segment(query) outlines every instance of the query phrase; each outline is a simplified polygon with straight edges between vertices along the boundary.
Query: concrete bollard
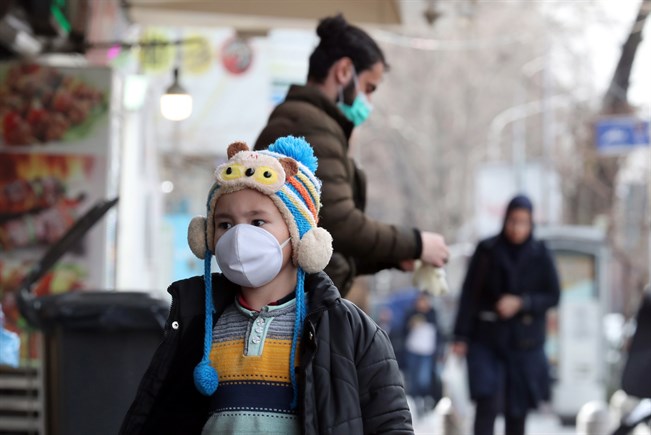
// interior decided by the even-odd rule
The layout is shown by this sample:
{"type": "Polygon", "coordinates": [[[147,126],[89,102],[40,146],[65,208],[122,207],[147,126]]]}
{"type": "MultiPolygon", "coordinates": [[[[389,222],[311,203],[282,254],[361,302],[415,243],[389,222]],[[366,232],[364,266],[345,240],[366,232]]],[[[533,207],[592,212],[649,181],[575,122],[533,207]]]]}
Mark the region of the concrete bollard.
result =
{"type": "Polygon", "coordinates": [[[461,431],[454,412],[452,401],[447,397],[442,397],[439,401],[434,410],[436,417],[436,426],[433,433],[437,435],[460,435],[461,431]]]}
{"type": "Polygon", "coordinates": [[[609,414],[608,405],[603,401],[591,401],[582,406],[577,416],[576,423],[576,431],[577,435],[608,435],[610,428],[609,414]]]}
{"type": "Polygon", "coordinates": [[[613,393],[609,402],[610,413],[611,421],[616,423],[617,425],[623,417],[631,412],[639,402],[639,399],[629,396],[622,390],[618,390],[613,393]]]}

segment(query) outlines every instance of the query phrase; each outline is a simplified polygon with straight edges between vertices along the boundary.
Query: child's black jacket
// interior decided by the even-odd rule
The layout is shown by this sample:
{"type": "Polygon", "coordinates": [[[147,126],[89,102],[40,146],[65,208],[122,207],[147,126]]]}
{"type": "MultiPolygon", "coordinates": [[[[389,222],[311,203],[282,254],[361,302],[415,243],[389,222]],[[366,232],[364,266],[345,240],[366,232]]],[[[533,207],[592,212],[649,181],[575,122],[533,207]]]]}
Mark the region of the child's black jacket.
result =
{"type": "MultiPolygon", "coordinates": [[[[300,348],[299,386],[300,390],[299,412],[303,434],[345,433],[349,434],[400,433],[413,433],[410,415],[400,374],[393,350],[386,334],[354,304],[340,297],[339,293],[326,274],[322,272],[306,276],[305,288],[308,293],[308,314],[305,322],[300,348]]],[[[192,375],[195,366],[202,357],[204,330],[204,293],[203,277],[195,277],[173,283],[168,290],[173,300],[166,328],[166,336],[154,356],[122,425],[120,435],[199,434],[208,416],[209,398],[202,396],[194,387],[192,375]]],[[[215,303],[215,321],[234,299],[236,288],[220,274],[213,274],[213,299],[215,303]]]]}

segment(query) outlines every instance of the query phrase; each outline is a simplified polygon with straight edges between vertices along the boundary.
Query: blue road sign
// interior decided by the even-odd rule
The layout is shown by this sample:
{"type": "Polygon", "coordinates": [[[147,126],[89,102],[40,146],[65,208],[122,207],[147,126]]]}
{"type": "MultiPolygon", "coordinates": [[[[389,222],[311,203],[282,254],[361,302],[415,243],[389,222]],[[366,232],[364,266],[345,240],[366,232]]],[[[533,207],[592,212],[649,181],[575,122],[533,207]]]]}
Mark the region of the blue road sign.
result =
{"type": "Polygon", "coordinates": [[[595,124],[596,134],[596,146],[599,151],[605,153],[615,153],[629,150],[632,148],[642,146],[649,146],[649,121],[633,117],[611,117],[599,119],[595,124]]]}

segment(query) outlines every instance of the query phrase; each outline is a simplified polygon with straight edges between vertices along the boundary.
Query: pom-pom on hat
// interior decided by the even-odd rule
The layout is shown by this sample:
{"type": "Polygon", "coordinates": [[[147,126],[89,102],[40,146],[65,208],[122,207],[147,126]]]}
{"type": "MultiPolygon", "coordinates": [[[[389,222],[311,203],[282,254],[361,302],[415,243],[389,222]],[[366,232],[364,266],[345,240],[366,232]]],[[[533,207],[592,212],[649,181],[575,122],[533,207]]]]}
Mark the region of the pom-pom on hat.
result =
{"type": "Polygon", "coordinates": [[[296,315],[290,359],[290,374],[294,391],[294,398],[292,406],[296,406],[297,392],[294,365],[297,342],[301,333],[306,313],[306,305],[304,299],[304,283],[305,273],[313,273],[323,270],[328,263],[332,254],[332,236],[324,229],[317,226],[320,207],[321,182],[314,176],[318,163],[312,148],[304,139],[289,136],[280,138],[265,151],[251,151],[246,144],[237,141],[228,146],[228,161],[218,167],[215,172],[215,182],[209,192],[207,204],[207,217],[194,217],[189,225],[188,240],[192,252],[199,258],[204,260],[204,279],[206,291],[206,316],[203,358],[195,369],[194,378],[197,389],[204,395],[212,395],[218,386],[218,375],[208,360],[212,343],[212,298],[210,260],[213,255],[214,225],[215,208],[217,201],[222,195],[248,188],[256,190],[270,197],[279,210],[288,226],[292,248],[292,260],[298,271],[296,292],[296,315]]]}

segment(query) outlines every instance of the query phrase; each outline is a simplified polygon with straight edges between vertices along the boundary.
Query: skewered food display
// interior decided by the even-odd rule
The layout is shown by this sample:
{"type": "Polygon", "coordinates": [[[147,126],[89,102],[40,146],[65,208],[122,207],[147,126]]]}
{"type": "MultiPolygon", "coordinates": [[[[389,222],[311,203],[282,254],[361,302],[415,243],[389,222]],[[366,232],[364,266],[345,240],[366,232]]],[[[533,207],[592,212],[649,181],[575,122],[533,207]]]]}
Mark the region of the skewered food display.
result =
{"type": "Polygon", "coordinates": [[[73,129],[91,121],[94,116],[101,114],[106,110],[105,96],[103,92],[77,78],[65,74],[57,69],[33,63],[21,63],[9,67],[4,78],[0,84],[0,128],[5,145],[18,146],[63,140],[73,129]]]}

